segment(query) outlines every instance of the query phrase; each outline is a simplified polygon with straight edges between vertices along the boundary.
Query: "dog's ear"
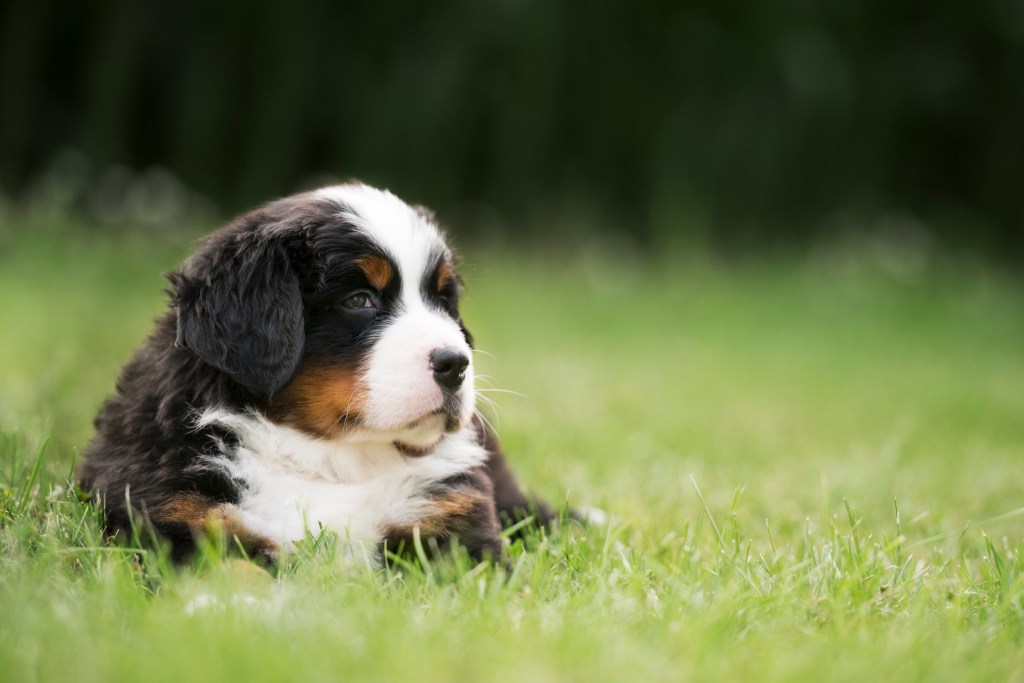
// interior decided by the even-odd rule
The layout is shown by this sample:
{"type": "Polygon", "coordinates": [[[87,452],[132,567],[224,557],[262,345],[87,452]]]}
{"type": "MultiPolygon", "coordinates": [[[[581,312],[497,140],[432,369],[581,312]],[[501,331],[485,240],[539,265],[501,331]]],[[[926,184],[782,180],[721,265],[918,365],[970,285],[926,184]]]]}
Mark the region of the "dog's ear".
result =
{"type": "Polygon", "coordinates": [[[231,233],[216,234],[179,272],[168,275],[173,287],[172,295],[177,309],[177,347],[189,349],[256,395],[270,399],[291,379],[300,363],[304,346],[304,319],[300,286],[286,248],[280,238],[255,231],[231,233]]]}

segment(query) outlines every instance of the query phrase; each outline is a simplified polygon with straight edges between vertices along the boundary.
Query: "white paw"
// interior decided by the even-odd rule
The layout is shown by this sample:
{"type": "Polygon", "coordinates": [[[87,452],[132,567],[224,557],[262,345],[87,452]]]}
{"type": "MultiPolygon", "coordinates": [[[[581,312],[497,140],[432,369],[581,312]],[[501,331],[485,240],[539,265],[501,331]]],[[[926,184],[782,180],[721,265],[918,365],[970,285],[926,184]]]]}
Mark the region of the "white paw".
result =
{"type": "Polygon", "coordinates": [[[582,507],[578,509],[579,516],[588,524],[604,526],[608,524],[608,515],[606,511],[597,507],[582,507]]]}
{"type": "Polygon", "coordinates": [[[190,600],[185,606],[184,610],[187,615],[193,615],[202,612],[214,610],[218,611],[222,611],[229,606],[233,607],[241,605],[246,606],[256,605],[259,606],[265,605],[266,601],[249,594],[244,594],[231,596],[230,600],[226,602],[217,596],[206,593],[201,593],[190,600]]]}

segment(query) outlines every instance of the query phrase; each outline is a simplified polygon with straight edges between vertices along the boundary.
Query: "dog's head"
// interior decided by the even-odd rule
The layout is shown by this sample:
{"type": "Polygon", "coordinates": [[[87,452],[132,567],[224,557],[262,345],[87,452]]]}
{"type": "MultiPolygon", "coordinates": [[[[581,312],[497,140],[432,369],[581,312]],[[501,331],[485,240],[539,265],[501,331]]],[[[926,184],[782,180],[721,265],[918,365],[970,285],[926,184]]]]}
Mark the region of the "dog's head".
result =
{"type": "Polygon", "coordinates": [[[244,215],[210,237],[202,248],[170,277],[177,314],[177,342],[250,392],[272,419],[320,437],[395,443],[412,454],[430,448],[447,432],[457,431],[471,421],[475,400],[470,335],[462,324],[458,307],[460,282],[451,252],[429,211],[407,205],[389,192],[350,183],[286,198],[244,215]]]}

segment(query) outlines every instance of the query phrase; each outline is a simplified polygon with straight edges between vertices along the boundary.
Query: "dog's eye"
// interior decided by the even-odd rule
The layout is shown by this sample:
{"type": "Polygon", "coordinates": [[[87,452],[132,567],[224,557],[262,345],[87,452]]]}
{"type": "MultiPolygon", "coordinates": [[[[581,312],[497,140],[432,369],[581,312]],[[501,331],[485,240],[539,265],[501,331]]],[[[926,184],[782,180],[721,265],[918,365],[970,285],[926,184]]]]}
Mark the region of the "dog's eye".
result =
{"type": "Polygon", "coordinates": [[[370,293],[365,291],[360,291],[351,294],[342,301],[342,307],[351,310],[371,309],[377,307],[376,300],[374,296],[370,293]]]}

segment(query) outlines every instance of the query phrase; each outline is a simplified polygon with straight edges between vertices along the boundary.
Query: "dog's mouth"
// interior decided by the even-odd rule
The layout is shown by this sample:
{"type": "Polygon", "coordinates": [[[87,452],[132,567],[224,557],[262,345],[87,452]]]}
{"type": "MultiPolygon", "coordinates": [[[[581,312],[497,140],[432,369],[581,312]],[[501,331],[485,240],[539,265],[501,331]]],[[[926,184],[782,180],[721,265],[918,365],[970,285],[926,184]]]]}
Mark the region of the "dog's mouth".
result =
{"type": "Polygon", "coordinates": [[[451,433],[459,430],[462,426],[462,404],[459,399],[451,396],[446,396],[441,406],[428,412],[405,425],[403,429],[415,430],[432,429],[438,417],[442,419],[439,425],[443,433],[451,433]]]}
{"type": "Polygon", "coordinates": [[[415,446],[404,443],[400,441],[394,441],[393,445],[403,456],[416,458],[423,457],[429,454],[436,445],[436,443],[429,446],[415,446]]]}
{"type": "Polygon", "coordinates": [[[458,406],[450,404],[446,401],[444,405],[407,424],[399,431],[404,432],[400,438],[393,441],[393,445],[404,455],[411,457],[421,457],[430,453],[442,439],[444,435],[459,431],[463,426],[462,416],[458,406]]]}

